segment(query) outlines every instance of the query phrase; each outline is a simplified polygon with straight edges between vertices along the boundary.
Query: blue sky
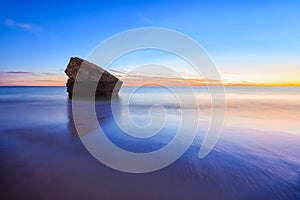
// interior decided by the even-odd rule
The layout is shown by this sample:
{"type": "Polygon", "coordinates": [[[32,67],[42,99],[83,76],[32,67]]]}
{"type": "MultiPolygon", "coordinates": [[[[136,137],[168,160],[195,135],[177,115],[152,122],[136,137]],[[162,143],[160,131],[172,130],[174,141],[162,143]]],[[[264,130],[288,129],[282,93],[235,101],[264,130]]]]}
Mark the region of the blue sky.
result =
{"type": "Polygon", "coordinates": [[[114,34],[130,29],[151,26],[174,29],[190,36],[203,46],[215,62],[224,79],[251,81],[259,81],[264,78],[261,74],[265,73],[265,80],[272,81],[298,80],[295,74],[300,73],[300,11],[300,1],[254,0],[254,1],[145,1],[63,1],[13,1],[1,2],[0,11],[0,68],[0,72],[19,71],[38,73],[57,73],[63,75],[63,70],[66,66],[71,56],[86,57],[93,48],[102,41],[114,34]]]}

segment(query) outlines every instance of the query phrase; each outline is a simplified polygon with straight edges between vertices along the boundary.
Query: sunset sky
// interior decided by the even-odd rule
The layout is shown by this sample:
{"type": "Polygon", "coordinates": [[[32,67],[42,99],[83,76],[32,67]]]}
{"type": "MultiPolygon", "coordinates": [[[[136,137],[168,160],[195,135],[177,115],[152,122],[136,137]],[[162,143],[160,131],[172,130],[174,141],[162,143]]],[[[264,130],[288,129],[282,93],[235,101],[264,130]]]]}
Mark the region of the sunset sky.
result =
{"type": "MultiPolygon", "coordinates": [[[[184,33],[198,42],[207,52],[216,65],[224,82],[228,85],[300,85],[300,1],[255,0],[251,1],[162,1],[158,0],[144,1],[71,1],[21,1],[1,1],[0,6],[0,85],[64,85],[67,78],[63,72],[70,58],[76,56],[84,58],[102,41],[115,34],[129,29],[145,27],[160,27],[172,29],[184,33]]],[[[136,66],[153,62],[158,63],[165,63],[171,66],[188,79],[193,80],[193,72],[179,60],[163,53],[146,51],[136,53],[120,59],[112,65],[112,69],[126,73],[136,66]]]]}

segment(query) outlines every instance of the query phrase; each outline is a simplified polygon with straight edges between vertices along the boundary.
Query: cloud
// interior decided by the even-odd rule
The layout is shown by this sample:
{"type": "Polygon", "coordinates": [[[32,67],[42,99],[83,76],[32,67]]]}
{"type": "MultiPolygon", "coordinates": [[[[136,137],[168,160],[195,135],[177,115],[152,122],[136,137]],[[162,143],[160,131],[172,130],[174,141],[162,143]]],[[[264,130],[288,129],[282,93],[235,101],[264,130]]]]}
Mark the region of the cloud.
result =
{"type": "Polygon", "coordinates": [[[51,73],[45,72],[47,73],[40,73],[43,75],[54,76],[59,74],[56,73],[51,73]]]}
{"type": "Polygon", "coordinates": [[[63,81],[61,80],[57,80],[43,79],[38,79],[36,80],[30,80],[33,82],[59,82],[59,83],[63,81]]]}
{"type": "Polygon", "coordinates": [[[20,71],[6,71],[8,72],[4,72],[2,73],[9,74],[16,74],[25,75],[23,74],[28,75],[33,75],[33,73],[32,72],[20,71]]]}
{"type": "Polygon", "coordinates": [[[32,33],[36,33],[40,31],[41,29],[40,27],[27,23],[23,23],[15,21],[11,19],[5,19],[4,21],[4,25],[8,27],[12,27],[13,29],[13,27],[21,29],[32,33]]]}
{"type": "Polygon", "coordinates": [[[153,25],[154,23],[151,19],[147,17],[142,14],[138,14],[138,16],[139,20],[143,22],[148,24],[153,25]]]}
{"type": "Polygon", "coordinates": [[[30,85],[47,85],[60,86],[65,85],[66,80],[64,75],[59,73],[42,72],[38,72],[20,71],[0,71],[0,86],[11,85],[25,85],[23,86],[30,85]]]}
{"type": "Polygon", "coordinates": [[[219,80],[209,79],[199,78],[195,78],[177,75],[172,75],[165,73],[160,72],[154,73],[145,72],[142,74],[123,71],[115,70],[111,69],[110,71],[124,82],[123,84],[127,86],[146,85],[157,85],[158,83],[171,86],[184,86],[189,85],[196,86],[217,85],[221,85],[223,81],[219,80]]]}
{"type": "Polygon", "coordinates": [[[121,77],[133,77],[138,78],[136,77],[147,78],[177,78],[180,76],[178,75],[171,75],[167,73],[157,72],[144,71],[143,73],[139,73],[127,72],[123,70],[117,70],[111,69],[110,72],[111,72],[115,75],[121,77]]]}
{"type": "Polygon", "coordinates": [[[4,71],[0,72],[1,74],[6,75],[25,75],[40,76],[52,76],[61,75],[57,73],[53,73],[47,72],[37,73],[26,71],[5,71],[3,72],[4,71]]]}

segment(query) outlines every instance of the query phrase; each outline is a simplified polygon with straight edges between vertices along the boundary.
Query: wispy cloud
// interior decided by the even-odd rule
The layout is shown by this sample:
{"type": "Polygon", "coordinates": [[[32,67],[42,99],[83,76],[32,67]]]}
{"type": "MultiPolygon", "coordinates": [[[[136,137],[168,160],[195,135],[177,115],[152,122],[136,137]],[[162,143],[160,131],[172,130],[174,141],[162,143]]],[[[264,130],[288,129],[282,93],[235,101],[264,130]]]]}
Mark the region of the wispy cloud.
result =
{"type": "Polygon", "coordinates": [[[41,72],[20,71],[0,71],[0,86],[3,85],[65,85],[66,79],[65,81],[66,77],[61,73],[41,72]]]}
{"type": "MultiPolygon", "coordinates": [[[[243,81],[234,81],[218,80],[207,78],[197,78],[183,75],[182,77],[178,76],[175,76],[159,72],[154,74],[155,73],[141,73],[141,74],[112,69],[110,71],[124,82],[123,85],[129,86],[134,85],[134,86],[139,85],[156,85],[156,83],[162,83],[166,85],[173,86],[186,86],[187,84],[193,86],[204,86],[208,85],[217,86],[221,85],[230,86],[261,86],[265,85],[263,83],[243,81]]],[[[226,72],[229,74],[233,74],[237,75],[239,73],[230,72],[226,72]]]]}
{"type": "Polygon", "coordinates": [[[138,14],[138,16],[139,20],[150,25],[153,25],[154,24],[153,20],[152,20],[144,15],[142,14],[138,14]]]}
{"type": "Polygon", "coordinates": [[[223,81],[211,79],[195,78],[190,77],[180,76],[180,74],[176,75],[172,75],[165,73],[158,72],[154,73],[149,72],[139,73],[128,72],[124,71],[114,70],[110,70],[110,71],[124,82],[124,85],[145,85],[143,84],[150,85],[155,85],[159,83],[172,86],[178,86],[195,85],[199,86],[200,85],[221,85],[223,81]]]}
{"type": "Polygon", "coordinates": [[[31,76],[29,75],[36,76],[56,76],[61,74],[55,73],[45,72],[37,73],[26,71],[3,71],[1,72],[0,70],[0,74],[5,75],[27,75],[31,76]]]}
{"type": "Polygon", "coordinates": [[[38,79],[36,80],[32,80],[32,82],[48,82],[59,83],[63,81],[61,80],[57,80],[43,79],[38,79]]]}
{"type": "Polygon", "coordinates": [[[43,75],[54,76],[59,74],[56,73],[51,73],[45,72],[47,73],[40,73],[43,75]]]}
{"type": "Polygon", "coordinates": [[[42,30],[41,29],[41,28],[32,24],[28,23],[18,22],[11,19],[8,19],[8,18],[4,20],[4,25],[8,27],[17,28],[33,33],[37,33],[42,30]]]}
{"type": "Polygon", "coordinates": [[[1,73],[8,74],[16,74],[25,75],[23,74],[28,75],[33,75],[33,73],[32,72],[20,71],[6,71],[8,72],[3,72],[1,73]]]}

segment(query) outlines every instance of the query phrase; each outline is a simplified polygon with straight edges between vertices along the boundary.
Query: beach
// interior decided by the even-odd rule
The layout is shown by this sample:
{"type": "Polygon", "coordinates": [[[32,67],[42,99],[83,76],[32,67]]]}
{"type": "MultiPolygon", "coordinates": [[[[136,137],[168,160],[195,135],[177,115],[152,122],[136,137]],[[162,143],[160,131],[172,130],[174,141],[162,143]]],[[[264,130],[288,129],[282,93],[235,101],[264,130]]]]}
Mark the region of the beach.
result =
{"type": "MultiPolygon", "coordinates": [[[[104,130],[108,138],[121,148],[134,152],[151,152],[164,146],[174,137],[180,117],[180,109],[200,109],[199,124],[194,142],[180,158],[170,165],[160,170],[148,173],[135,174],[121,172],[110,168],[98,161],[86,150],[77,134],[72,113],[71,101],[68,97],[65,87],[0,87],[0,173],[1,199],[113,199],[170,199],[253,200],[300,200],[300,127],[299,123],[300,115],[300,87],[226,87],[226,118],[221,136],[212,151],[203,159],[199,159],[198,155],[204,136],[209,125],[211,106],[208,93],[205,87],[193,87],[199,103],[196,107],[179,108],[168,92],[159,87],[149,86],[136,93],[136,99],[130,103],[130,110],[132,118],[142,125],[149,123],[148,109],[151,105],[159,103],[164,107],[168,116],[163,131],[148,139],[138,139],[122,133],[115,122],[111,112],[109,100],[96,101],[96,110],[99,115],[99,123],[104,130]]],[[[121,119],[128,115],[122,108],[126,106],[122,98],[128,91],[126,87],[122,87],[118,98],[114,100],[117,104],[119,109],[114,114],[121,119]]],[[[157,112],[154,108],[152,115],[157,118],[166,113],[157,112]]]]}

